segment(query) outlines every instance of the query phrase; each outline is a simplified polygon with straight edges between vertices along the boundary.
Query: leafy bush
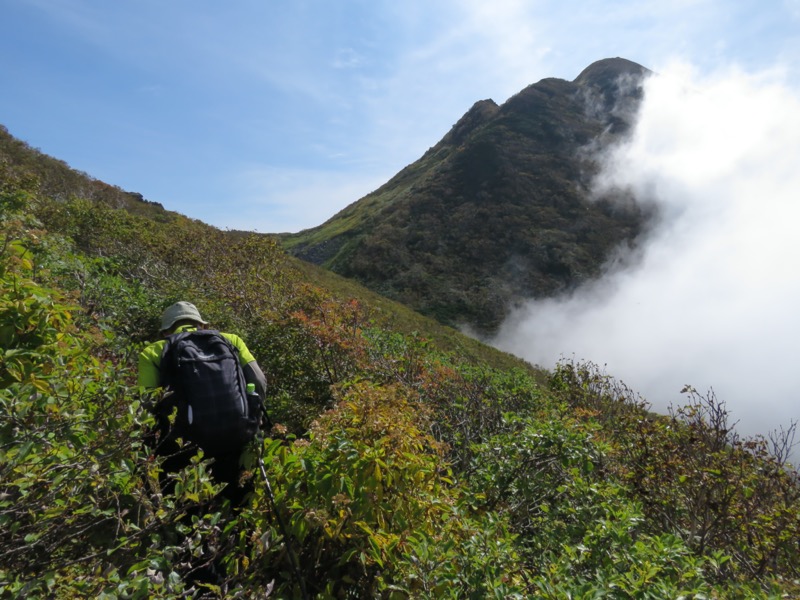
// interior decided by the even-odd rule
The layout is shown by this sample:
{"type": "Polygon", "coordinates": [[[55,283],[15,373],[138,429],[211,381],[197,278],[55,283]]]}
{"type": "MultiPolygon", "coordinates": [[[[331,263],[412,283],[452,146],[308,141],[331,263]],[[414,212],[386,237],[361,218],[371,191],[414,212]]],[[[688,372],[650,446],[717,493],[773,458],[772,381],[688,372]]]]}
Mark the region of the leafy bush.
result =
{"type": "Polygon", "coordinates": [[[679,538],[698,556],[726,556],[730,558],[715,574],[720,580],[768,581],[775,577],[797,578],[800,553],[797,542],[800,531],[800,479],[792,466],[785,461],[792,426],[781,439],[773,437],[772,447],[765,438],[741,439],[730,423],[724,406],[712,392],[705,396],[690,388],[685,389],[691,399],[686,405],[673,410],[669,417],[647,413],[645,404],[624,385],[603,374],[595,365],[564,363],[554,372],[553,387],[581,414],[604,423],[598,434],[608,442],[607,469],[623,486],[628,497],[641,504],[648,530],[654,533],[666,531],[679,538]]]}

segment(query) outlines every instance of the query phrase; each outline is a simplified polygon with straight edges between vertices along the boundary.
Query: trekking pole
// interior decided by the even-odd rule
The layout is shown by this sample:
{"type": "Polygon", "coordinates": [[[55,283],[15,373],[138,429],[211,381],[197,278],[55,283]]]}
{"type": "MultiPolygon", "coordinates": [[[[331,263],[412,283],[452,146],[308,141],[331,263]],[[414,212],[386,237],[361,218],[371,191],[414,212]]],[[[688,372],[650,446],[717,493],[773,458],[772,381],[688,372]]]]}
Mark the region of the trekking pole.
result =
{"type": "Polygon", "coordinates": [[[306,590],[305,583],[300,570],[298,561],[291,544],[288,530],[278,510],[270,482],[266,471],[263,454],[263,440],[259,440],[259,467],[264,480],[271,511],[276,517],[281,534],[283,536],[292,569],[300,587],[302,600],[310,600],[306,590]]]}

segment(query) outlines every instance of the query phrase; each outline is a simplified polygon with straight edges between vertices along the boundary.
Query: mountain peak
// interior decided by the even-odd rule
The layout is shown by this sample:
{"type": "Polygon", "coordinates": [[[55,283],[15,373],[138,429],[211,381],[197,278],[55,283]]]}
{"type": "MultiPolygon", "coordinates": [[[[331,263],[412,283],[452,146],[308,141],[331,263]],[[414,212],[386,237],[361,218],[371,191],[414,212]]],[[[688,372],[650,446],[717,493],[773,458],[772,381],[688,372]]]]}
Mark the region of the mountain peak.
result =
{"type": "Polygon", "coordinates": [[[599,60],[586,67],[578,76],[573,83],[582,86],[594,86],[604,88],[610,84],[615,82],[621,77],[628,77],[632,76],[638,78],[650,74],[650,70],[636,63],[626,59],[617,57],[599,60]]]}
{"type": "Polygon", "coordinates": [[[317,263],[451,326],[467,324],[478,333],[492,335],[513,307],[530,298],[541,298],[563,293],[599,274],[606,259],[618,244],[632,242],[645,226],[645,216],[636,207],[622,209],[610,201],[596,202],[587,196],[588,179],[597,167],[585,149],[598,150],[627,133],[642,95],[641,80],[647,70],[636,63],[619,58],[601,60],[587,67],[575,81],[551,77],[530,85],[500,105],[489,99],[477,101],[436,145],[374,192],[356,202],[319,227],[282,238],[294,255],[317,263]]]}
{"type": "Polygon", "coordinates": [[[582,71],[573,82],[582,92],[588,110],[595,117],[605,121],[614,133],[622,133],[628,130],[631,117],[636,111],[642,96],[642,81],[653,72],[648,69],[631,61],[620,58],[609,58],[595,62],[582,71]]]}

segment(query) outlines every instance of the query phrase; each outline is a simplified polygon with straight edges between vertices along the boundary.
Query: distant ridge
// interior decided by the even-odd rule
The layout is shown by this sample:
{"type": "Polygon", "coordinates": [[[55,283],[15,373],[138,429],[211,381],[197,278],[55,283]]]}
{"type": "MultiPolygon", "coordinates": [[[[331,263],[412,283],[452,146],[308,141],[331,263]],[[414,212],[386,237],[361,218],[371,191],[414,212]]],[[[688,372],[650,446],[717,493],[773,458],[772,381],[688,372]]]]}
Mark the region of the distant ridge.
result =
{"type": "Polygon", "coordinates": [[[354,279],[449,325],[468,326],[482,334],[491,334],[515,304],[532,297],[545,297],[564,292],[597,275],[612,250],[620,243],[634,241],[644,228],[647,218],[636,206],[616,204],[609,198],[595,202],[588,199],[588,186],[597,168],[592,155],[628,132],[640,100],[642,81],[651,71],[623,58],[609,58],[592,63],[571,82],[554,78],[544,79],[523,89],[500,106],[490,99],[477,101],[436,145],[374,192],[352,204],[318,227],[281,238],[294,255],[354,279]]]}
{"type": "Polygon", "coordinates": [[[96,179],[86,173],[73,169],[64,161],[48,155],[12,135],[5,126],[0,125],[0,162],[13,171],[36,176],[40,192],[55,199],[64,199],[75,196],[97,201],[115,208],[124,208],[133,212],[140,212],[172,219],[176,214],[165,210],[160,203],[147,200],[139,193],[126,191],[118,187],[96,179]]]}

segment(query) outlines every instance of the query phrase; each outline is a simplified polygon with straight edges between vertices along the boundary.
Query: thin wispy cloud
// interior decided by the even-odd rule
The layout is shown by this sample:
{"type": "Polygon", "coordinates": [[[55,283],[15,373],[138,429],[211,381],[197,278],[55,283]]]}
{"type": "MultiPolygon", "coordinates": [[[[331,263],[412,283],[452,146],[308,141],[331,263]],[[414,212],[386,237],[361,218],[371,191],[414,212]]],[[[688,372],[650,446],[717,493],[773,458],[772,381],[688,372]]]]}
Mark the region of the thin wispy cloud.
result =
{"type": "Polygon", "coordinates": [[[310,219],[320,223],[326,220],[337,207],[346,205],[354,195],[363,195],[378,188],[385,181],[380,175],[355,178],[350,173],[328,173],[310,169],[306,170],[285,168],[275,169],[253,165],[248,169],[235,174],[229,185],[239,197],[246,198],[246,210],[236,215],[229,226],[233,229],[252,230],[254,222],[264,219],[264,214],[270,215],[272,227],[265,232],[279,233],[283,231],[296,231],[310,219]],[[297,205],[303,205],[306,213],[298,214],[297,205]],[[275,225],[283,225],[285,229],[276,229],[275,225]],[[297,185],[302,180],[302,186],[297,185]]]}

